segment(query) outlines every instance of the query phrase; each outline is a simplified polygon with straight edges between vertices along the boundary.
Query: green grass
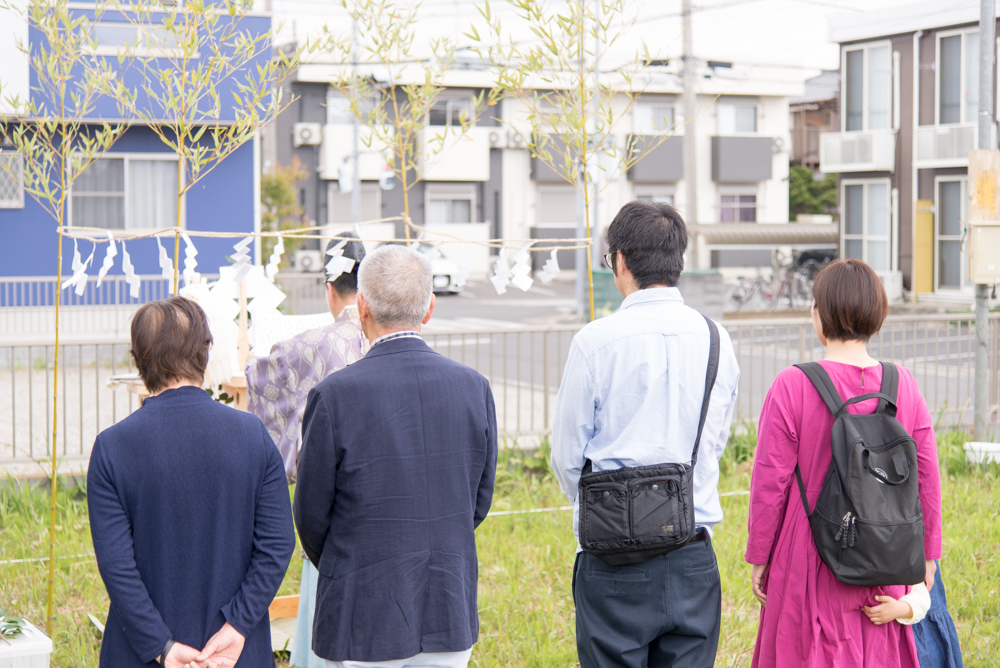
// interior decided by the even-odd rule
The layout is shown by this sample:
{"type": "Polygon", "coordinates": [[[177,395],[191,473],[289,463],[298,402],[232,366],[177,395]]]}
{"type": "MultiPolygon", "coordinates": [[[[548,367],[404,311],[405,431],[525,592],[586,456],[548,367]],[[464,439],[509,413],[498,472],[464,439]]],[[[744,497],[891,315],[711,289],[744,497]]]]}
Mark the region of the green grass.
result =
{"type": "MultiPolygon", "coordinates": [[[[477,532],[480,563],[480,639],[473,654],[473,666],[551,667],[576,666],[574,616],[570,584],[575,550],[570,511],[488,516],[477,532]]],[[[962,450],[965,433],[942,433],[939,444],[944,502],[945,545],[942,566],[948,589],[949,607],[958,628],[966,665],[971,668],[1000,666],[1000,476],[1000,467],[979,468],[966,464],[962,450]]],[[[743,561],[747,529],[747,495],[722,497],[726,519],[714,532],[723,590],[723,617],[718,666],[748,666],[756,632],[758,608],[748,586],[749,568],[743,561]]],[[[87,619],[88,612],[103,620],[109,603],[92,556],[57,559],[54,668],[84,668],[98,665],[99,637],[87,619]]],[[[561,507],[568,505],[546,464],[547,451],[544,446],[539,452],[503,451],[498,467],[494,511],[561,507]]],[[[44,491],[10,485],[0,488],[0,561],[47,556],[48,497],[44,491]]],[[[0,565],[0,607],[38,623],[45,615],[47,565],[42,561],[0,565]]],[[[58,493],[58,555],[92,555],[84,488],[69,485],[58,493]]],[[[748,490],[755,432],[743,428],[732,438],[722,465],[721,492],[748,490]]],[[[297,594],[301,563],[297,551],[279,594],[297,594]]]]}

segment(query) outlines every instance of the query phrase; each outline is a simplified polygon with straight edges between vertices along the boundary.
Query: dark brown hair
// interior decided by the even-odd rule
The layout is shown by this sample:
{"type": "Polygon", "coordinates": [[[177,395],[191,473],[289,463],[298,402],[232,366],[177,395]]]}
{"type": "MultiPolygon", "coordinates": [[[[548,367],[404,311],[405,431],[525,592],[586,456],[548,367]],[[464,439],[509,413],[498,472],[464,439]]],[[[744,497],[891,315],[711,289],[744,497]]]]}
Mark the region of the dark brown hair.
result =
{"type": "Polygon", "coordinates": [[[139,374],[149,391],[154,394],[177,380],[202,381],[207,365],[212,338],[205,313],[197,303],[186,298],[174,296],[167,299],[145,304],[134,314],[131,325],[131,350],[139,374]]]}
{"type": "Polygon", "coordinates": [[[626,268],[630,271],[640,290],[653,285],[676,286],[683,268],[683,256],[688,243],[686,225],[676,209],[664,203],[637,200],[624,204],[608,228],[607,233],[609,249],[612,254],[612,269],[617,272],[617,251],[624,256],[626,268]]]}
{"type": "Polygon", "coordinates": [[[888,313],[887,294],[877,274],[865,263],[856,259],[845,259],[832,262],[818,273],[813,285],[813,294],[823,333],[827,339],[844,341],[853,340],[867,341],[879,331],[888,313]]]}

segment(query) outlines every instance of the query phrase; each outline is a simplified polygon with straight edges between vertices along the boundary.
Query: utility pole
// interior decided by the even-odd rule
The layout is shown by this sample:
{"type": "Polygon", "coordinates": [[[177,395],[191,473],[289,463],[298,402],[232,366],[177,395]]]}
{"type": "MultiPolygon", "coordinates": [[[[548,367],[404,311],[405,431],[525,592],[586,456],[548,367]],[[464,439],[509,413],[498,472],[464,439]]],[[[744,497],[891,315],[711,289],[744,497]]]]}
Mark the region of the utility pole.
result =
{"type": "MultiPolygon", "coordinates": [[[[685,192],[684,218],[688,225],[698,224],[696,140],[696,93],[695,89],[696,75],[696,62],[693,53],[692,18],[692,7],[691,0],[683,0],[682,13],[683,39],[683,90],[682,101],[684,118],[683,153],[685,192]]],[[[692,268],[700,268],[699,248],[697,237],[689,252],[692,268]]]]}
{"type": "MultiPolygon", "coordinates": [[[[359,128],[358,115],[352,111],[353,141],[353,156],[352,221],[355,225],[361,221],[361,189],[359,155],[359,128]]],[[[357,20],[353,20],[352,55],[352,84],[356,84],[357,76],[358,50],[359,50],[357,20]]]]}
{"type": "MultiPolygon", "coordinates": [[[[995,58],[995,0],[981,0],[980,37],[978,144],[979,149],[995,149],[993,142],[993,133],[995,122],[993,114],[993,73],[995,58]]],[[[989,287],[985,284],[977,284],[975,288],[976,344],[975,353],[974,404],[974,441],[987,441],[986,422],[988,395],[988,347],[989,311],[988,307],[989,287]]]]}

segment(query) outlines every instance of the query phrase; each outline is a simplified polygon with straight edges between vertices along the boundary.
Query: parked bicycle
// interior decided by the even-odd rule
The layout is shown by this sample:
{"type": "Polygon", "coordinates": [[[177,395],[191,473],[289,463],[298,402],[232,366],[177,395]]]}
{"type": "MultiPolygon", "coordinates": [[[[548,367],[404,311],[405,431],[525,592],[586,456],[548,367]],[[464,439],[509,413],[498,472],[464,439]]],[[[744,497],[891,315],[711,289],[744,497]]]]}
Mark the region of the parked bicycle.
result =
{"type": "Polygon", "coordinates": [[[745,309],[753,311],[765,311],[786,310],[799,311],[808,309],[812,304],[812,283],[818,273],[832,258],[831,254],[812,252],[798,254],[790,264],[776,266],[769,277],[765,277],[760,268],[755,277],[739,277],[725,280],[724,309],[731,312],[745,309]]]}

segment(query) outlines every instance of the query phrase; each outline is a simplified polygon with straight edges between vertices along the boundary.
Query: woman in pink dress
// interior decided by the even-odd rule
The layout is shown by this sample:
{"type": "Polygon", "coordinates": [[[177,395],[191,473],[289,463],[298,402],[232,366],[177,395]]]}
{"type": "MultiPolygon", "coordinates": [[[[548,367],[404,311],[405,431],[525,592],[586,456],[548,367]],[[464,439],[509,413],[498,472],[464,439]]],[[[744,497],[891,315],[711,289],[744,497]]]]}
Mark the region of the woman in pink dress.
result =
{"type": "MultiPolygon", "coordinates": [[[[779,373],[765,400],[759,422],[758,446],[752,476],[746,561],[752,565],[752,588],[762,606],[752,666],[769,667],[919,667],[912,629],[895,622],[875,625],[864,609],[879,605],[876,596],[902,597],[909,586],[861,587],[840,583],[820,558],[795,480],[795,466],[799,465],[811,508],[815,505],[831,461],[831,430],[834,418],[803,371],[792,366],[779,373]]],[[[839,260],[822,270],[814,283],[813,325],[827,353],[821,363],[844,400],[880,389],[882,371],[881,365],[867,354],[866,341],[880,329],[888,310],[886,294],[874,270],[858,260],[839,260]]],[[[941,557],[941,496],[936,444],[931,415],[910,371],[899,366],[897,418],[916,441],[919,491],[925,531],[924,554],[927,564],[926,587],[934,585],[935,559],[941,557]]],[[[854,414],[870,414],[876,410],[876,399],[853,404],[847,409],[854,414]]]]}

